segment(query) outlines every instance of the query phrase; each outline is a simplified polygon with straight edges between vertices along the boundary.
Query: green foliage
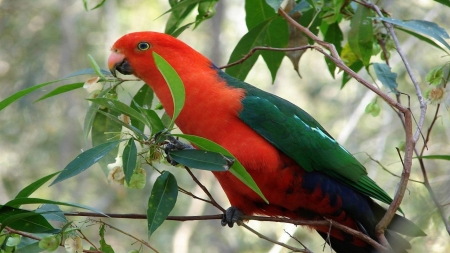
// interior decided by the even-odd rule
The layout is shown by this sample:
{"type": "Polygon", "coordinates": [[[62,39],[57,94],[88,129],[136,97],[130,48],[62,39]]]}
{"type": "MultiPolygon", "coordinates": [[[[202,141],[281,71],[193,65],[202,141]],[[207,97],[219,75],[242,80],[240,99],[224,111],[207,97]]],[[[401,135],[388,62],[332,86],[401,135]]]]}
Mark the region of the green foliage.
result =
{"type": "MultiPolygon", "coordinates": [[[[435,23],[423,20],[409,20],[405,21],[396,19],[383,17],[376,18],[378,19],[395,25],[396,26],[410,31],[414,35],[418,34],[419,35],[424,35],[432,38],[436,40],[442,44],[448,49],[450,49],[450,45],[444,40],[450,38],[448,34],[444,29],[440,27],[435,23]]],[[[431,44],[435,46],[438,44],[431,44]]],[[[423,37],[417,37],[420,39],[423,37]]],[[[424,41],[429,42],[430,41],[424,41]]]]}
{"type": "Polygon", "coordinates": [[[130,138],[127,143],[123,151],[122,160],[123,158],[123,169],[125,176],[126,183],[129,184],[132,176],[137,164],[137,148],[134,142],[134,138],[130,138]]]}
{"type": "Polygon", "coordinates": [[[105,238],[105,226],[103,223],[100,227],[99,231],[100,239],[99,244],[100,242],[100,248],[99,248],[102,252],[107,253],[114,253],[114,251],[111,245],[107,244],[105,238]]]}
{"type": "Polygon", "coordinates": [[[87,150],[79,155],[66,166],[52,183],[52,185],[70,178],[86,170],[105,156],[115,148],[119,143],[124,140],[119,140],[117,141],[106,142],[88,150],[87,150]]]}
{"type": "Polygon", "coordinates": [[[195,145],[200,148],[204,150],[215,152],[233,158],[234,162],[229,171],[246,185],[251,189],[257,193],[264,201],[268,202],[261,191],[257,185],[239,161],[227,150],[216,143],[210,140],[197,136],[182,134],[172,134],[172,136],[180,137],[187,140],[195,145]]]}
{"type": "Polygon", "coordinates": [[[398,85],[396,81],[397,75],[397,74],[392,72],[390,67],[386,64],[374,63],[373,65],[377,76],[381,83],[388,88],[389,90],[395,94],[399,94],[397,89],[398,85]]]}
{"type": "Polygon", "coordinates": [[[371,19],[374,15],[373,11],[361,5],[358,5],[355,14],[351,20],[351,28],[348,34],[348,42],[352,50],[358,58],[362,61],[365,66],[369,65],[372,54],[373,40],[374,39],[373,32],[373,24],[371,19]]]}
{"type": "Polygon", "coordinates": [[[192,150],[176,150],[168,152],[168,157],[173,160],[179,163],[192,168],[201,169],[212,171],[228,171],[234,161],[231,157],[227,157],[219,153],[206,151],[202,150],[190,149],[192,150]]]}
{"type": "Polygon", "coordinates": [[[153,56],[158,69],[163,76],[166,81],[171,93],[173,100],[173,114],[172,119],[168,127],[168,130],[172,128],[176,119],[181,111],[184,105],[185,97],[185,92],[183,83],[181,79],[171,65],[163,58],[157,54],[158,53],[153,52],[153,56]]]}
{"type": "Polygon", "coordinates": [[[149,238],[158,227],[164,222],[166,218],[172,210],[175,205],[178,193],[178,187],[177,182],[174,176],[168,171],[164,171],[157,179],[154,184],[148,203],[147,215],[148,225],[148,236],[149,238]]]}

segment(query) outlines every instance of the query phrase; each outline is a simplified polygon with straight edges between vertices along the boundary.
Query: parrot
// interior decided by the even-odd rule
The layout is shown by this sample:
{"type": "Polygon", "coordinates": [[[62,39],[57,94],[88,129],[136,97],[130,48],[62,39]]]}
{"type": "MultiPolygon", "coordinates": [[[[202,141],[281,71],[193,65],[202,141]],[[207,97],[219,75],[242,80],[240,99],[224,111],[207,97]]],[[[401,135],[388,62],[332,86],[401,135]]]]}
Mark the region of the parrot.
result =
{"type": "MultiPolygon", "coordinates": [[[[393,201],[388,194],[375,183],[367,174],[366,168],[349,152],[341,145],[309,114],[289,101],[260,89],[225,73],[207,58],[185,43],[178,39],[166,34],[148,31],[129,33],[118,39],[111,48],[111,53],[108,59],[108,67],[115,77],[117,72],[126,75],[134,75],[149,85],[159,99],[167,114],[172,117],[175,110],[171,92],[163,76],[159,71],[154,60],[153,52],[164,58],[174,69],[182,80],[185,90],[185,104],[175,121],[177,127],[185,134],[200,136],[215,142],[228,150],[244,167],[259,187],[267,202],[228,171],[212,172],[224,191],[231,205],[225,214],[223,225],[232,225],[238,215],[263,215],[273,217],[283,217],[295,220],[331,220],[361,232],[376,240],[375,226],[387,211],[373,199],[389,204],[393,201]]],[[[318,232],[335,252],[367,253],[376,251],[372,246],[360,239],[338,229],[327,226],[308,226],[318,232]]],[[[386,237],[394,252],[406,252],[412,246],[401,234],[412,237],[425,236],[424,232],[411,221],[397,213],[385,232],[386,237]]]]}

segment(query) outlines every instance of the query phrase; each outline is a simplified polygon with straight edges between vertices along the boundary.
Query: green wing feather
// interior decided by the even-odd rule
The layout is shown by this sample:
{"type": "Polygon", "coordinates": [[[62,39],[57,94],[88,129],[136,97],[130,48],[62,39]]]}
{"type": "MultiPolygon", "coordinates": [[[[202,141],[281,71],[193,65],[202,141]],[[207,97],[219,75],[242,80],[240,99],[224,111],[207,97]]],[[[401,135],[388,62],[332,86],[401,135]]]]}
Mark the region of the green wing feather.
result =
{"type": "Polygon", "coordinates": [[[231,87],[242,88],[246,90],[246,97],[242,100],[243,108],[238,117],[276,147],[293,159],[306,171],[320,171],[348,185],[358,191],[366,195],[374,198],[386,203],[390,204],[392,200],[389,195],[367,176],[367,172],[364,166],[351,154],[335,140],[316,120],[303,110],[288,101],[259,89],[246,83],[234,78],[219,70],[218,73],[231,87]]]}

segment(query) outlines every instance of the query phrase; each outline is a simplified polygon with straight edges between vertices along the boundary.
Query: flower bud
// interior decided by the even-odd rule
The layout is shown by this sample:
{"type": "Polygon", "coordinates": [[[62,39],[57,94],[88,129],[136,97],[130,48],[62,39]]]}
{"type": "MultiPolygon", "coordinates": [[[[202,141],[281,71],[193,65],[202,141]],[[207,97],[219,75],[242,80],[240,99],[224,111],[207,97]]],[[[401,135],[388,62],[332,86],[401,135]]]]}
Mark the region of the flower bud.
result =
{"type": "Polygon", "coordinates": [[[43,238],[39,241],[39,248],[43,249],[49,252],[53,252],[54,251],[59,247],[60,241],[60,236],[56,235],[50,235],[52,236],[47,236],[43,238]]]}

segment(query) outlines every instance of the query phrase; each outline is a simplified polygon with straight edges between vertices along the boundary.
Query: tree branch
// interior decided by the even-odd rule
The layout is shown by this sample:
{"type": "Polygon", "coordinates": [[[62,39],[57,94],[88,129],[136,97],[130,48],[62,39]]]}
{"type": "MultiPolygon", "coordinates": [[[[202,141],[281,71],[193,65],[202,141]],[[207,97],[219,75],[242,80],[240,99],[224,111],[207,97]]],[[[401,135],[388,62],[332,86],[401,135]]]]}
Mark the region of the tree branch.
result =
{"type": "MultiPolygon", "coordinates": [[[[333,44],[331,44],[321,40],[308,29],[298,23],[294,20],[285,12],[281,9],[277,12],[282,16],[292,25],[304,33],[322,47],[327,49],[330,51],[330,55],[324,53],[322,49],[317,50],[325,55],[336,64],[336,66],[344,71],[360,83],[375,93],[388,103],[388,104],[397,109],[404,115],[406,128],[405,131],[406,136],[405,159],[404,167],[397,192],[385,215],[376,226],[376,231],[375,231],[380,242],[386,242],[384,235],[385,230],[397,211],[404,196],[409,178],[412,165],[412,160],[415,141],[412,132],[412,122],[410,110],[393,99],[376,87],[365,80],[344,64],[333,44]]],[[[390,246],[383,243],[383,246],[388,247],[390,246]]]]}

